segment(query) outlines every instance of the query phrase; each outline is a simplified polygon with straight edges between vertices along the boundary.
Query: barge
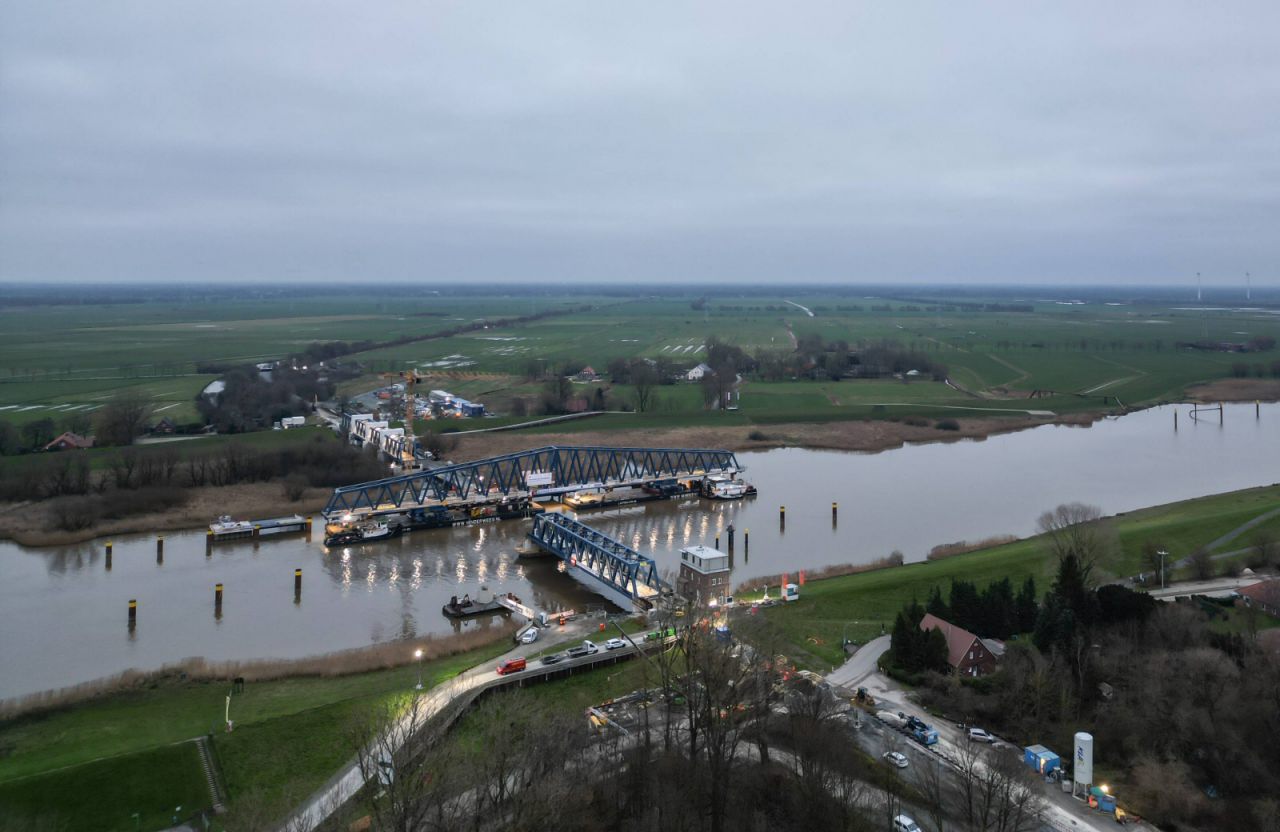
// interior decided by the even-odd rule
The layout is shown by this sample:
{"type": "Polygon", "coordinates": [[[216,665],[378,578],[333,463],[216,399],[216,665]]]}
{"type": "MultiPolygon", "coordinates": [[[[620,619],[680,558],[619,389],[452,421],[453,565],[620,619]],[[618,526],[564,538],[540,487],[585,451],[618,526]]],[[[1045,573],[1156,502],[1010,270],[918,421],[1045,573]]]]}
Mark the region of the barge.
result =
{"type": "MultiPolygon", "coordinates": [[[[450,601],[442,606],[442,611],[445,616],[452,618],[464,618],[481,615],[492,614],[507,614],[512,611],[500,599],[491,597],[487,602],[471,598],[468,593],[460,599],[456,596],[451,596],[450,601]]],[[[519,599],[509,594],[506,596],[519,604],[519,599]]]]}
{"type": "Polygon", "coordinates": [[[228,515],[224,515],[209,525],[209,531],[213,539],[217,541],[248,538],[259,536],[302,532],[308,530],[309,520],[299,515],[277,518],[253,520],[235,520],[228,515]]]}

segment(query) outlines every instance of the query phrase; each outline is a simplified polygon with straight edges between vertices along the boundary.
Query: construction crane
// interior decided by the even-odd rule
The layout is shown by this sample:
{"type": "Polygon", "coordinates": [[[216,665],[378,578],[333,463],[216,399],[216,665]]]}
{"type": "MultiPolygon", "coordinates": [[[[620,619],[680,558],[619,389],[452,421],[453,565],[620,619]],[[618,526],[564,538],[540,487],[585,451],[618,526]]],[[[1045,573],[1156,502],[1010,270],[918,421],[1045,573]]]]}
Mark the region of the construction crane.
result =
{"type": "Polygon", "coordinates": [[[394,373],[381,373],[381,377],[387,379],[398,379],[403,382],[405,407],[404,416],[404,440],[401,450],[401,465],[406,470],[418,467],[415,451],[416,445],[413,426],[415,415],[415,396],[414,391],[415,385],[424,380],[415,369],[394,373]]]}

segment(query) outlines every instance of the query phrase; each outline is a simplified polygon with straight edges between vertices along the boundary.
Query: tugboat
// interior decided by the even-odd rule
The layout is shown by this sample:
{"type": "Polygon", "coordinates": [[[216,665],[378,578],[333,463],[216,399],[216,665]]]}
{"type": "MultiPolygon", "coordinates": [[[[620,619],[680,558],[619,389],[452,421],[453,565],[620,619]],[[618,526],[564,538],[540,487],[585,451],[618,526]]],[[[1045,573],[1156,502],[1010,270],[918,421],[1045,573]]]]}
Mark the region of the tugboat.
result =
{"type": "Polygon", "coordinates": [[[740,479],[735,479],[721,475],[706,477],[702,482],[701,492],[703,496],[713,499],[730,500],[738,499],[755,494],[757,489],[740,479]]]}
{"type": "Polygon", "coordinates": [[[324,540],[325,546],[361,544],[398,536],[403,530],[403,526],[399,523],[378,519],[372,519],[356,522],[348,521],[326,525],[326,535],[324,540]]]}

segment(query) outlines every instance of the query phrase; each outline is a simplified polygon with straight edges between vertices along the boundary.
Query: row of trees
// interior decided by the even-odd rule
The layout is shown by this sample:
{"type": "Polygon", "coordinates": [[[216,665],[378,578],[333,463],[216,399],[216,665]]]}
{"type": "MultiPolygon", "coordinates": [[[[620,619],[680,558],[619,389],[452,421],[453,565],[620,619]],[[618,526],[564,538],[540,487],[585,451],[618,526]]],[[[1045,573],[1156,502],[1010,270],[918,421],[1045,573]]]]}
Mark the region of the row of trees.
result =
{"type": "Polygon", "coordinates": [[[1039,608],[1034,578],[1028,576],[1015,596],[1011,580],[1003,578],[993,582],[980,591],[970,582],[959,579],[952,579],[948,600],[943,599],[940,588],[934,587],[926,605],[926,611],[983,637],[1007,639],[1016,634],[1032,632],[1036,624],[1039,608]]]}

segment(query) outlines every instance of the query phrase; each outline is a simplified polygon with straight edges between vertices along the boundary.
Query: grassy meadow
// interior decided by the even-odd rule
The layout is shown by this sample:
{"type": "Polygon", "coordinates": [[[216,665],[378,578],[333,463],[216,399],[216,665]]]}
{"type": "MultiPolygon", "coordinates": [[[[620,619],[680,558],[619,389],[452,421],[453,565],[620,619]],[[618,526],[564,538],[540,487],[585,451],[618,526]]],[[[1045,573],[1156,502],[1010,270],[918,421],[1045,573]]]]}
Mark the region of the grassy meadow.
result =
{"type": "MultiPolygon", "coordinates": [[[[1083,305],[1005,296],[979,300],[1030,305],[1030,311],[967,311],[946,299],[872,299],[840,289],[818,295],[813,288],[779,297],[724,289],[696,310],[689,295],[598,298],[573,292],[425,295],[418,291],[374,297],[309,292],[261,297],[0,309],[0,419],[17,422],[92,413],[116,392],[132,391],[153,402],[153,414],[183,421],[195,418],[193,397],[216,376],[197,373],[197,364],[263,361],[283,357],[316,342],[418,340],[352,355],[370,371],[363,378],[343,383],[340,393],[354,395],[384,384],[377,374],[415,367],[461,395],[485,402],[500,415],[483,426],[498,425],[514,397],[536,398],[541,385],[527,380],[530,367],[588,363],[602,373],[611,359],[645,357],[691,366],[706,355],[702,345],[710,335],[747,350],[790,350],[794,338],[815,335],[856,345],[890,341],[946,365],[954,387],[929,381],[764,382],[748,379],[738,412],[708,414],[694,385],[663,386],[650,413],[591,421],[592,429],[813,421],[920,416],[1000,415],[1004,412],[1101,410],[1183,398],[1188,385],[1227,377],[1241,360],[1268,373],[1275,353],[1245,355],[1174,349],[1177,341],[1242,341],[1258,335],[1280,337],[1280,317],[1265,309],[1221,307],[1202,311],[1174,302],[1095,300],[1083,305]],[[433,339],[432,334],[464,324],[572,308],[569,314],[433,339]]],[[[628,404],[633,393],[623,386],[611,391],[614,403],[628,404]]]]}

